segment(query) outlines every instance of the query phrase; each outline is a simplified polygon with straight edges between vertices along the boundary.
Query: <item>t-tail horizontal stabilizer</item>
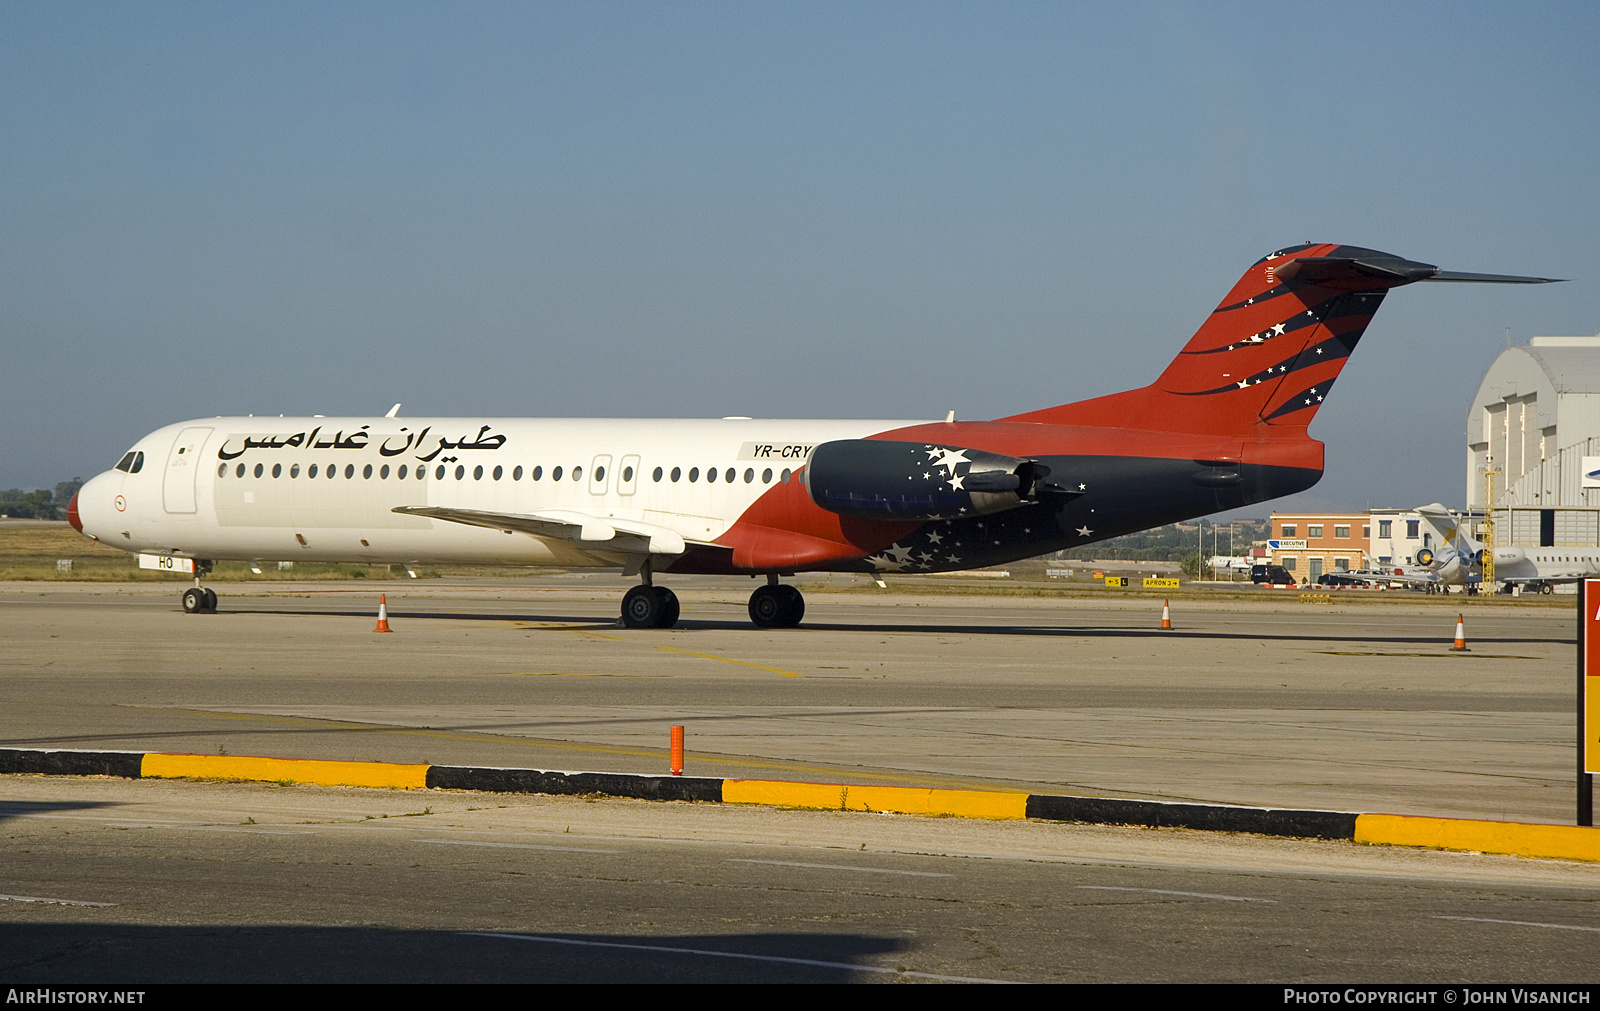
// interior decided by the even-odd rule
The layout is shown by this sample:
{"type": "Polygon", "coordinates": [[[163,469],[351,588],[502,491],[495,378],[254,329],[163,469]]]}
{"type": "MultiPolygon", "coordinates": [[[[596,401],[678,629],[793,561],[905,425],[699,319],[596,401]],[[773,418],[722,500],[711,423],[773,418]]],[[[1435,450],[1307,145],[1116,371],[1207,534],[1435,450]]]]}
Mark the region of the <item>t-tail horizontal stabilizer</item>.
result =
{"type": "Polygon", "coordinates": [[[1437,271],[1434,275],[1420,279],[1425,281],[1515,284],[1528,284],[1559,283],[1568,280],[1551,278],[1447,271],[1437,271]]]}
{"type": "Polygon", "coordinates": [[[1530,284],[1555,283],[1566,279],[1510,275],[1472,273],[1440,270],[1437,266],[1370,251],[1372,255],[1343,255],[1302,257],[1275,268],[1277,280],[1305,284],[1337,284],[1342,287],[1354,282],[1377,282],[1384,288],[1425,281],[1530,284]]]}

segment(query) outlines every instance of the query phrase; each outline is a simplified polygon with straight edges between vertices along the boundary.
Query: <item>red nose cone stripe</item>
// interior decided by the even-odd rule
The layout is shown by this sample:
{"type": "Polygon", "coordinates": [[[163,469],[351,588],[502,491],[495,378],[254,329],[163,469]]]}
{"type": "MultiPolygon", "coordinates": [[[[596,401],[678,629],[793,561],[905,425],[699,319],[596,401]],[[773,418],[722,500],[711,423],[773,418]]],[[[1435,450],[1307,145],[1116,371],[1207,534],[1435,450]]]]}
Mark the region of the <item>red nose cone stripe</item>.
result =
{"type": "Polygon", "coordinates": [[[67,506],[67,517],[70,524],[79,533],[83,533],[83,528],[78,510],[78,496],[75,492],[67,506]]]}

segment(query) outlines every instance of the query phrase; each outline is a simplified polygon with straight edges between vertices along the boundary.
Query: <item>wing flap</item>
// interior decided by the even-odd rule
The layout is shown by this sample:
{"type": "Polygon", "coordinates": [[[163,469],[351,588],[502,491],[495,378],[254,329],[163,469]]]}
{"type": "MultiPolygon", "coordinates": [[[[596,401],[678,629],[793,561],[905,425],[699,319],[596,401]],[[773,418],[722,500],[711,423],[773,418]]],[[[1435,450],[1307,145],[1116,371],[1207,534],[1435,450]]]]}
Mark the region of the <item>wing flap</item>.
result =
{"type": "Polygon", "coordinates": [[[691,542],[670,528],[641,521],[598,516],[578,510],[546,510],[523,514],[450,507],[418,506],[400,506],[390,510],[396,513],[421,516],[485,528],[521,532],[534,536],[564,540],[584,547],[635,554],[683,555],[691,544],[698,546],[716,546],[706,542],[691,542]]]}

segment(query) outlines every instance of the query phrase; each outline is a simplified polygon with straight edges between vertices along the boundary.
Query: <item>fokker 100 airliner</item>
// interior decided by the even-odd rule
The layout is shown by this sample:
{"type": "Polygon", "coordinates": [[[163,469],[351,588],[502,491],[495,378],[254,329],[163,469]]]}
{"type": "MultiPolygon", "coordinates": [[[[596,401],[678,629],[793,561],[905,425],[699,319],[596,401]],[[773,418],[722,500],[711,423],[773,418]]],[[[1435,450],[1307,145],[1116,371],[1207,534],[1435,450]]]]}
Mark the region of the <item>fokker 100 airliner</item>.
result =
{"type": "Polygon", "coordinates": [[[140,439],[115,467],[86,482],[68,508],[72,525],[90,538],[141,555],[141,564],[193,573],[196,582],[181,597],[186,612],[215,611],[217,595],[201,582],[217,560],[618,567],[641,580],[622,598],[622,622],[629,627],[671,627],[680,613],[676,595],[657,580],[686,572],[765,576],[750,598],[749,615],[758,627],[792,627],[803,619],[803,597],[779,578],[803,571],[940,572],[999,564],[1274,498],[1311,487],[1323,473],[1323,447],[1306,429],[1389,289],[1419,281],[1541,283],[1555,279],[1457,273],[1361,247],[1310,243],[1275,252],[1252,265],[1168,367],[1147,387],[988,421],[880,421],[429,418],[221,417],[171,424],[140,439]]]}

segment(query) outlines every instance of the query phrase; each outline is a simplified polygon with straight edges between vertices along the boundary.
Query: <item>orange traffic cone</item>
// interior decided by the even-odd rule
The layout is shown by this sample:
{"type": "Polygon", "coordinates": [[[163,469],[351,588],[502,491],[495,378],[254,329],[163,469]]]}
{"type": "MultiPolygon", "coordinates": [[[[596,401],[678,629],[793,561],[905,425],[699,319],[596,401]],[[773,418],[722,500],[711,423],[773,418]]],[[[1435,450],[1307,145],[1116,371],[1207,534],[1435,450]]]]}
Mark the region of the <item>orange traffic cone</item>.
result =
{"type": "Polygon", "coordinates": [[[1451,649],[1454,651],[1469,651],[1465,643],[1464,632],[1464,623],[1462,614],[1458,614],[1458,620],[1456,626],[1454,643],[1451,649]]]}
{"type": "Polygon", "coordinates": [[[1170,613],[1169,600],[1164,600],[1163,609],[1160,628],[1165,629],[1169,629],[1173,628],[1170,617],[1170,613]]]}
{"type": "Polygon", "coordinates": [[[387,633],[392,632],[387,620],[386,599],[386,594],[381,594],[377,624],[374,630],[375,633],[387,633]]]}

